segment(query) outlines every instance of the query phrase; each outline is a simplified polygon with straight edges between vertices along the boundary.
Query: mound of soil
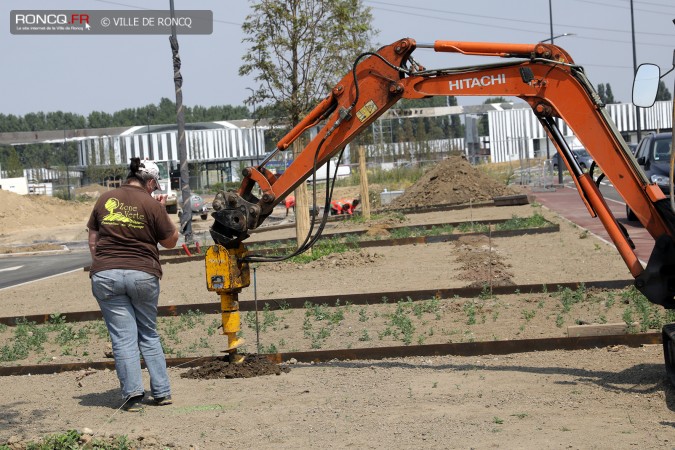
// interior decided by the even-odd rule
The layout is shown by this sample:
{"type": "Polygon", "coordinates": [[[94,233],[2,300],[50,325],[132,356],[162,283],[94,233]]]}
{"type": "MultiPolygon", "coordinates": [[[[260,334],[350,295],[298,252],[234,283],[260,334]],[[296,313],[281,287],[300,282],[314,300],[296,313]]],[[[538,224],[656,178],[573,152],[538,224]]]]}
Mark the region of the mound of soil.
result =
{"type": "Polygon", "coordinates": [[[92,199],[96,199],[103,193],[108,191],[112,189],[112,188],[105,187],[98,184],[91,184],[74,189],[73,193],[77,196],[84,197],[92,199]]]}
{"type": "Polygon", "coordinates": [[[516,194],[510,188],[499,183],[473,166],[465,159],[459,156],[450,156],[440,162],[427,172],[413,185],[406,189],[404,193],[388,205],[387,209],[421,208],[439,205],[454,204],[460,204],[490,201],[496,197],[516,194]]]}
{"type": "Polygon", "coordinates": [[[465,236],[453,242],[458,252],[457,260],[461,265],[460,271],[458,278],[469,281],[468,287],[499,286],[511,286],[515,284],[512,280],[513,274],[507,269],[511,266],[503,262],[503,258],[499,251],[494,248],[494,246],[490,247],[490,242],[488,236],[465,236]]]}
{"type": "Polygon", "coordinates": [[[243,362],[238,364],[230,363],[229,356],[208,360],[200,366],[191,369],[181,375],[182,378],[197,379],[217,379],[248,378],[269,375],[279,375],[290,372],[290,368],[284,366],[280,366],[272,362],[263,356],[252,354],[246,354],[243,362]]]}
{"type": "Polygon", "coordinates": [[[38,195],[19,195],[8,191],[0,190],[0,229],[5,232],[23,229],[27,227],[34,228],[47,228],[61,225],[78,224],[85,225],[94,203],[69,202],[53,197],[38,195]]]}

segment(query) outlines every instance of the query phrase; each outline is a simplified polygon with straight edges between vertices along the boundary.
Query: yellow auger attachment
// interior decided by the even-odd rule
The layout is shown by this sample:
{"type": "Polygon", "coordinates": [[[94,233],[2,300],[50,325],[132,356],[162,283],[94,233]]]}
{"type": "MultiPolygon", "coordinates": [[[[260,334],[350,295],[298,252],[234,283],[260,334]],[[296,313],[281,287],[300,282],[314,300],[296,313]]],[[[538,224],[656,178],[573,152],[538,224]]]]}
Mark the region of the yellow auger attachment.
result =
{"type": "Polygon", "coordinates": [[[238,348],[245,342],[236,336],[240,329],[240,320],[238,294],[242,289],[250,285],[250,271],[248,263],[243,261],[246,250],[242,243],[237,248],[228,249],[220,245],[214,245],[208,248],[206,253],[205,262],[207,290],[214,291],[220,295],[223,333],[228,339],[228,348],[224,351],[230,353],[230,362],[242,362],[244,357],[236,354],[238,348]]]}

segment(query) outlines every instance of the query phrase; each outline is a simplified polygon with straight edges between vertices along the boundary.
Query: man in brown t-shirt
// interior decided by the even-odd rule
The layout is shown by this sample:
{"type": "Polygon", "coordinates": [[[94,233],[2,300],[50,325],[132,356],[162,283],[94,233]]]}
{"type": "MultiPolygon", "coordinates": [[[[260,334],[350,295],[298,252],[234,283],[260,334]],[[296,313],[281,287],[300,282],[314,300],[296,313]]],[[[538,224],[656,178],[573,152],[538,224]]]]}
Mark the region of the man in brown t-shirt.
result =
{"type": "Polygon", "coordinates": [[[156,405],[171,404],[171,393],[165,358],[156,329],[157,308],[159,293],[159,280],[162,274],[157,243],[167,248],[175,247],[179,233],[165,210],[166,195],[153,198],[151,194],[158,186],[159,170],[154,162],[132,158],[126,183],[122,187],[105,193],[98,199],[88,222],[90,251],[92,255],[90,274],[93,293],[100,307],[111,338],[117,373],[125,401],[123,408],[129,411],[141,411],[144,394],[140,362],[139,347],[150,376],[151,394],[156,405]]]}

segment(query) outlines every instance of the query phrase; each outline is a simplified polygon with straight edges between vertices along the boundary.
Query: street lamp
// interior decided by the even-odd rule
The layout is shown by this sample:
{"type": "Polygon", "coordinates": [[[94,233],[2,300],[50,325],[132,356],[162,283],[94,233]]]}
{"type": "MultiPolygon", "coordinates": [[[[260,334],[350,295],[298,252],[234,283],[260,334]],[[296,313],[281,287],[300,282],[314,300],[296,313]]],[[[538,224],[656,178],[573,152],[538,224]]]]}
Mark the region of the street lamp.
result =
{"type": "Polygon", "coordinates": [[[251,101],[253,108],[254,130],[254,149],[256,156],[256,164],[260,164],[260,158],[259,154],[258,141],[257,118],[256,111],[256,104],[254,99],[255,95],[255,91],[249,87],[245,88],[251,92],[251,101]]]}
{"type": "MultiPolygon", "coordinates": [[[[634,77],[637,70],[636,44],[635,37],[634,14],[633,4],[633,0],[630,0],[631,31],[632,35],[632,51],[633,61],[634,77]]],[[[637,136],[637,142],[639,143],[641,140],[641,128],[640,111],[639,106],[635,105],[636,128],[637,136]]]]}
{"type": "Polygon", "coordinates": [[[551,41],[552,44],[556,38],[568,36],[572,36],[577,35],[574,33],[565,33],[558,35],[547,38],[540,41],[538,42],[542,43],[550,41],[551,41]]]}

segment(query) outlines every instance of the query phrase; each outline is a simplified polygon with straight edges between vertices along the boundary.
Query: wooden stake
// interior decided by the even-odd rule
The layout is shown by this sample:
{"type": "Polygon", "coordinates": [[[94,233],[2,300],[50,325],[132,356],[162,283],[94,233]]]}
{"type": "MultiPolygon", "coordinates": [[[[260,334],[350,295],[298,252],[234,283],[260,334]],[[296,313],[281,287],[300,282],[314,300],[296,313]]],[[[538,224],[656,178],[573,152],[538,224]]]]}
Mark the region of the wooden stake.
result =
{"type": "Polygon", "coordinates": [[[360,177],[361,199],[361,204],[362,214],[365,220],[369,220],[371,216],[370,204],[369,197],[369,189],[367,171],[365,149],[361,144],[358,148],[359,162],[360,177]]]}
{"type": "MultiPolygon", "coordinates": [[[[309,222],[310,218],[309,213],[309,203],[307,186],[305,182],[303,182],[294,190],[295,200],[295,212],[296,232],[297,246],[299,247],[304,241],[309,230],[309,222]]],[[[293,143],[293,151],[296,158],[303,149],[303,147],[299,139],[293,143]]]]}

